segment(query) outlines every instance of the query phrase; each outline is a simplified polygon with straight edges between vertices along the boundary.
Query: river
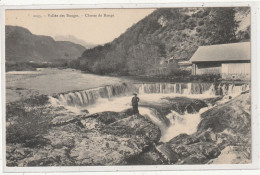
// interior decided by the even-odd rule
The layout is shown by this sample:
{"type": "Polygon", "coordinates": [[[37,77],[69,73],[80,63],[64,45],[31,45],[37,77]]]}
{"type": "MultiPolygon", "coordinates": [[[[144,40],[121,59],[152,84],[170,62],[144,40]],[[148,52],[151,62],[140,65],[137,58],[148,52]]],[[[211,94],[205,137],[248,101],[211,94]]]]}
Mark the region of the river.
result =
{"type": "MultiPolygon", "coordinates": [[[[139,108],[140,114],[146,117],[159,127],[161,131],[161,141],[166,142],[175,136],[181,133],[191,134],[196,132],[196,128],[200,121],[200,114],[212,106],[200,109],[198,112],[192,114],[185,112],[184,114],[180,114],[175,111],[172,111],[165,116],[157,116],[159,115],[155,108],[149,106],[157,105],[158,106],[164,106],[167,102],[167,98],[183,97],[191,99],[204,99],[216,97],[216,89],[214,85],[210,83],[152,83],[138,82],[133,80],[122,78],[96,75],[83,73],[79,71],[71,69],[54,69],[46,68],[44,69],[39,69],[36,71],[10,72],[6,73],[6,101],[9,102],[18,100],[22,98],[27,98],[34,94],[44,94],[49,95],[52,106],[63,106],[67,109],[75,113],[82,113],[82,111],[88,110],[89,114],[107,111],[121,112],[130,108],[131,108],[131,100],[133,92],[137,93],[140,99],[140,106],[139,108]],[[163,117],[169,120],[169,125],[160,119],[163,117]]],[[[219,87],[228,95],[233,95],[241,92],[245,87],[231,85],[227,87],[223,86],[219,87]]]]}
{"type": "Polygon", "coordinates": [[[7,102],[19,100],[21,98],[31,95],[31,93],[36,92],[40,94],[51,95],[58,93],[79,90],[83,90],[102,86],[107,85],[111,85],[131,81],[126,79],[123,80],[117,77],[101,76],[90,74],[83,73],[80,71],[72,69],[67,69],[45,68],[40,68],[35,71],[12,71],[6,73],[6,84],[7,102]]]}

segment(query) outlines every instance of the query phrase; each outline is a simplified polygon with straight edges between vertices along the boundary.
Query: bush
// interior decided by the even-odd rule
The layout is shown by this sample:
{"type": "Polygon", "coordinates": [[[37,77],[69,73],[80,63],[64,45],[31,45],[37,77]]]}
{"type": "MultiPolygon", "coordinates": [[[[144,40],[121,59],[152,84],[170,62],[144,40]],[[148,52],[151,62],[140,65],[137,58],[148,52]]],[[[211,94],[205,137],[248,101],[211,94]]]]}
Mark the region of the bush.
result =
{"type": "Polygon", "coordinates": [[[190,78],[191,81],[196,81],[209,82],[213,82],[217,81],[222,77],[218,74],[219,75],[211,74],[205,74],[201,75],[191,75],[190,78]]]}
{"type": "Polygon", "coordinates": [[[41,95],[37,96],[31,96],[30,98],[23,100],[23,104],[24,103],[30,106],[40,106],[45,105],[47,104],[49,99],[47,95],[41,95]]]}
{"type": "Polygon", "coordinates": [[[49,124],[52,118],[49,114],[49,110],[43,105],[47,104],[47,96],[38,96],[40,97],[35,97],[17,102],[10,103],[6,105],[6,118],[7,122],[6,135],[6,143],[20,143],[26,145],[24,146],[33,147],[39,145],[47,144],[47,140],[41,136],[47,132],[49,128],[49,124]]]}

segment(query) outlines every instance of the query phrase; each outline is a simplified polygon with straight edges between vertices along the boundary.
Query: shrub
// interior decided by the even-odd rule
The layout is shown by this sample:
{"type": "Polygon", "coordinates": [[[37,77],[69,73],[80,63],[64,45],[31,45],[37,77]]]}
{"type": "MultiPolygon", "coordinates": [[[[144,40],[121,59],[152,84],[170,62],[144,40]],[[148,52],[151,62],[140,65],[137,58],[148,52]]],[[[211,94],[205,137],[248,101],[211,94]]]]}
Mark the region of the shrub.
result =
{"type": "Polygon", "coordinates": [[[198,81],[207,82],[211,82],[218,81],[221,77],[218,73],[217,75],[215,74],[205,74],[201,75],[191,75],[190,78],[191,81],[198,81]]]}
{"type": "Polygon", "coordinates": [[[6,119],[8,124],[6,130],[6,143],[18,143],[25,144],[25,146],[32,147],[39,145],[47,144],[47,140],[41,136],[46,133],[49,128],[49,124],[52,118],[50,115],[49,110],[44,106],[48,101],[46,96],[38,96],[40,97],[35,97],[17,102],[10,103],[6,105],[6,119]]]}
{"type": "Polygon", "coordinates": [[[38,106],[45,105],[47,104],[49,99],[47,95],[41,95],[37,96],[31,96],[30,98],[23,100],[23,103],[27,104],[29,106],[38,106]]]}
{"type": "Polygon", "coordinates": [[[188,76],[192,73],[190,71],[183,69],[176,69],[172,71],[171,74],[171,75],[176,76],[184,76],[182,77],[187,76],[188,76]]]}

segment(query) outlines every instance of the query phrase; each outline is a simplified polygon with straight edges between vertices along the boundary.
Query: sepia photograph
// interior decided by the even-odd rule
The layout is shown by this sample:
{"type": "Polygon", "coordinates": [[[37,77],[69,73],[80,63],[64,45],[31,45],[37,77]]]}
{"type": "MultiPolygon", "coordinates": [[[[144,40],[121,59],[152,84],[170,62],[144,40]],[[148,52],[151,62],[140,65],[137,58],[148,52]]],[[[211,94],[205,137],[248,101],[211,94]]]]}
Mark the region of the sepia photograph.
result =
{"type": "Polygon", "coordinates": [[[251,7],[233,7],[181,7],[159,8],[94,8],[72,9],[6,9],[4,13],[5,17],[5,91],[5,146],[5,167],[106,166],[163,165],[197,165],[252,164],[251,80],[251,7]]]}

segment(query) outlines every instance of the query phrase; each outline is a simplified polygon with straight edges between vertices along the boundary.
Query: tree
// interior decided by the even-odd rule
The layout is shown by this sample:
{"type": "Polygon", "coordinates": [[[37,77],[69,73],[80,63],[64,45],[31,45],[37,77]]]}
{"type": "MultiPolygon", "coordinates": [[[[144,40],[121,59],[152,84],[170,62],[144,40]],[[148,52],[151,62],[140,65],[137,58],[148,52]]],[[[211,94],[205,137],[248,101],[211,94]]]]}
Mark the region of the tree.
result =
{"type": "Polygon", "coordinates": [[[159,43],[158,45],[159,55],[160,57],[164,57],[165,58],[167,53],[166,52],[166,47],[164,43],[159,43]]]}
{"type": "Polygon", "coordinates": [[[235,20],[235,12],[234,8],[225,8],[221,7],[223,8],[212,8],[209,15],[209,19],[206,22],[206,26],[205,24],[206,29],[204,31],[207,33],[203,36],[209,36],[210,38],[209,40],[210,44],[221,44],[228,43],[232,42],[236,40],[236,37],[235,32],[238,25],[236,21],[235,20]]]}

